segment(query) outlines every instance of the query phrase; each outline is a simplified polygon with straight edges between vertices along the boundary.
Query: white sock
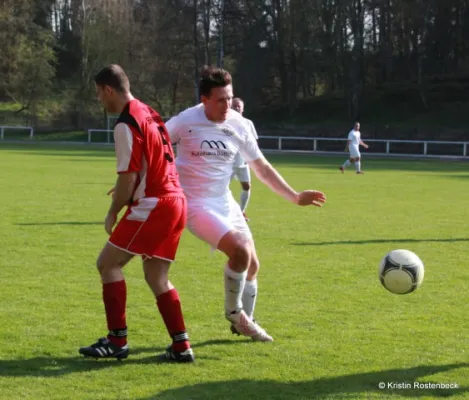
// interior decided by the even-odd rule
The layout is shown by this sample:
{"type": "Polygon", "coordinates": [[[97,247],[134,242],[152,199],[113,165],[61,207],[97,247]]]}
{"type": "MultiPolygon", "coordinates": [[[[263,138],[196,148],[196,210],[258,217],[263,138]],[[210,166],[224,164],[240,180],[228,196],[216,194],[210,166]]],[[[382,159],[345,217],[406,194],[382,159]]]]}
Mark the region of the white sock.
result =
{"type": "Polygon", "coordinates": [[[234,312],[238,312],[243,309],[242,298],[243,293],[246,281],[247,271],[240,273],[233,271],[227,264],[224,271],[225,291],[225,310],[226,316],[234,312]]]}
{"type": "Polygon", "coordinates": [[[240,207],[243,213],[244,213],[250,198],[250,190],[242,190],[240,196],[240,207]]]}
{"type": "Polygon", "coordinates": [[[251,281],[247,280],[246,281],[243,293],[242,298],[243,309],[246,313],[251,319],[253,318],[254,310],[256,302],[258,289],[257,278],[251,281]]]}
{"type": "Polygon", "coordinates": [[[355,164],[355,168],[357,172],[361,171],[361,163],[360,161],[356,161],[355,164]]]}
{"type": "Polygon", "coordinates": [[[346,160],[344,164],[341,166],[344,168],[348,167],[350,164],[350,160],[346,160]]]}

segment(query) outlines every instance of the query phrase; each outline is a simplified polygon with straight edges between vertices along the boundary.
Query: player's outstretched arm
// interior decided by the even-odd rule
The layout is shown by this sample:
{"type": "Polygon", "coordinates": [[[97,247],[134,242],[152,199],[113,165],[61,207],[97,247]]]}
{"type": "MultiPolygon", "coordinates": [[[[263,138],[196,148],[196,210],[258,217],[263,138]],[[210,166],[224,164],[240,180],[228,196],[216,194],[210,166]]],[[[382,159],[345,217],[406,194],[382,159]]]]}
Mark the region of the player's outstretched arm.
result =
{"type": "Polygon", "coordinates": [[[360,141],[360,145],[361,145],[365,148],[367,149],[369,146],[361,140],[360,141]]]}
{"type": "Polygon", "coordinates": [[[253,170],[258,178],[273,191],[292,203],[302,206],[312,205],[320,207],[326,200],[324,193],[313,190],[308,190],[298,193],[289,185],[272,165],[263,157],[248,163],[253,170]]]}
{"type": "Polygon", "coordinates": [[[112,229],[115,224],[117,220],[117,216],[124,206],[130,204],[137,180],[137,172],[131,172],[129,173],[123,173],[119,174],[112,195],[113,195],[112,202],[105,220],[105,229],[108,234],[112,234],[112,229]]]}

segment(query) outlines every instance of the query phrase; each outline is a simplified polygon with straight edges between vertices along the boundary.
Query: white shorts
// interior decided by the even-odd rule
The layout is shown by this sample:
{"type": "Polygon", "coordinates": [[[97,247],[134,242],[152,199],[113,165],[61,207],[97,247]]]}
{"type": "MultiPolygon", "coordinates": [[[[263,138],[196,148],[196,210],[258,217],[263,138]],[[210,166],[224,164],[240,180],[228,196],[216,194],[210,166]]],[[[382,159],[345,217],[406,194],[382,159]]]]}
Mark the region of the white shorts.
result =
{"type": "Polygon", "coordinates": [[[242,213],[240,206],[234,199],[231,193],[222,198],[212,199],[207,199],[192,201],[188,199],[187,227],[195,236],[209,244],[213,248],[217,248],[220,241],[225,234],[234,229],[244,233],[248,238],[252,238],[252,234],[242,213]]]}
{"type": "Polygon", "coordinates": [[[360,154],[359,148],[354,146],[350,146],[349,149],[350,154],[350,158],[360,158],[361,155],[360,154]]]}
{"type": "Polygon", "coordinates": [[[240,167],[235,167],[234,170],[234,177],[241,182],[251,182],[250,168],[246,163],[244,166],[240,167]]]}

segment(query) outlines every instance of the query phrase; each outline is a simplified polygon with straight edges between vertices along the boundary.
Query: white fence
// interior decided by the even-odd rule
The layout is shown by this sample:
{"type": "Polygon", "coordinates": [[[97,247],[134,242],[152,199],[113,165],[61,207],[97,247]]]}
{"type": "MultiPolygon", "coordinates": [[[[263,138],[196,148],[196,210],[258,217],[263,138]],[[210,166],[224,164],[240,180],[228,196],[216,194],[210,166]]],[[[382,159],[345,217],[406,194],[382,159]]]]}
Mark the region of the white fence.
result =
{"type": "MultiPolygon", "coordinates": [[[[380,155],[421,156],[430,157],[467,157],[469,142],[451,141],[431,141],[384,139],[363,139],[369,146],[365,153],[380,155]]],[[[264,150],[275,150],[281,152],[325,153],[333,154],[338,153],[343,154],[347,139],[341,138],[298,137],[279,136],[259,136],[260,147],[264,150]]]]}
{"type": "Polygon", "coordinates": [[[20,130],[25,131],[25,130],[29,131],[29,137],[31,140],[34,136],[34,131],[33,127],[27,126],[0,126],[0,140],[4,140],[5,132],[5,130],[20,130]]]}
{"type": "MultiPolygon", "coordinates": [[[[386,156],[403,156],[416,157],[414,156],[426,157],[469,158],[468,150],[469,146],[469,142],[457,141],[400,140],[394,139],[365,139],[363,140],[369,145],[369,149],[363,151],[367,154],[386,156]]],[[[299,153],[324,154],[344,154],[344,150],[347,139],[341,138],[303,137],[287,136],[259,136],[259,146],[264,151],[269,151],[299,153]]],[[[87,132],[87,143],[94,144],[113,144],[113,131],[106,129],[89,129],[87,132]]],[[[30,139],[34,138],[34,131],[32,127],[20,126],[0,126],[0,139],[4,141],[4,133],[6,129],[28,130],[30,139]]],[[[83,144],[83,142],[74,142],[78,143],[83,144]]]]}
{"type": "MultiPolygon", "coordinates": [[[[366,150],[366,154],[382,155],[405,156],[442,157],[468,157],[468,152],[469,142],[443,141],[430,141],[386,139],[363,139],[370,147],[366,150]]],[[[291,152],[331,154],[343,154],[347,139],[343,138],[298,137],[282,136],[259,136],[259,145],[262,150],[266,150],[282,152],[291,152]]],[[[100,133],[103,140],[102,133],[106,133],[104,143],[111,143],[113,139],[112,132],[104,129],[90,129],[88,132],[88,143],[103,143],[102,141],[92,141],[93,133],[100,133]]]]}

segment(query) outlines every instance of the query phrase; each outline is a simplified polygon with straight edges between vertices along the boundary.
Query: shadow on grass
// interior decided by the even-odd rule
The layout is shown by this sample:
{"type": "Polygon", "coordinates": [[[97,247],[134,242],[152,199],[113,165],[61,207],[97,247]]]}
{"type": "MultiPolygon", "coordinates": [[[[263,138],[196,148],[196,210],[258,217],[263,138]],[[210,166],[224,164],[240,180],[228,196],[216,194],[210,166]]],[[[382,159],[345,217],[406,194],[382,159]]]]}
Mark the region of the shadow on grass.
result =
{"type": "MultiPolygon", "coordinates": [[[[71,373],[84,372],[92,370],[99,370],[111,367],[116,367],[121,368],[127,365],[164,364],[169,362],[162,357],[166,347],[137,347],[131,348],[129,358],[121,362],[115,359],[96,360],[92,358],[86,358],[78,354],[78,348],[76,351],[76,356],[64,357],[56,357],[52,354],[49,356],[42,356],[26,359],[0,359],[0,376],[5,377],[21,377],[25,376],[44,377],[54,377],[66,375],[71,373]],[[137,358],[134,356],[141,356],[137,358]]],[[[228,345],[236,345],[240,343],[240,340],[211,340],[203,342],[191,344],[193,349],[207,346],[228,345]]],[[[216,356],[210,357],[205,357],[195,355],[199,359],[206,360],[223,361],[223,359],[216,356]]],[[[250,342],[250,338],[245,340],[250,342]]]]}
{"type": "MultiPolygon", "coordinates": [[[[288,383],[266,380],[238,380],[203,383],[168,390],[150,397],[139,398],[138,400],[167,399],[231,399],[312,399],[316,400],[325,399],[362,399],[371,396],[376,399],[379,395],[435,398],[448,397],[469,392],[469,387],[463,386],[443,389],[439,388],[397,389],[388,388],[380,389],[378,386],[380,382],[408,383],[413,386],[414,382],[424,383],[423,381],[435,383],[444,383],[431,381],[426,377],[460,368],[469,367],[468,363],[428,366],[424,365],[411,368],[395,369],[364,373],[353,374],[328,378],[321,378],[305,381],[288,383]]],[[[443,382],[449,384],[458,382],[443,382]]]]}
{"type": "Polygon", "coordinates": [[[60,144],[42,143],[40,141],[32,143],[31,142],[22,144],[10,143],[0,143],[0,150],[14,151],[14,152],[25,155],[63,156],[70,157],[70,156],[85,157],[115,157],[115,152],[113,146],[109,146],[103,147],[102,145],[90,144],[60,144]]]}
{"type": "MultiPolygon", "coordinates": [[[[357,399],[365,393],[394,395],[410,397],[429,397],[433,398],[446,397],[469,392],[469,387],[459,385],[445,388],[428,387],[413,388],[414,382],[424,383],[457,384],[459,382],[429,380],[432,375],[469,367],[469,363],[454,363],[443,365],[423,365],[410,368],[394,369],[324,378],[289,383],[267,380],[236,380],[196,384],[169,390],[137,400],[166,399],[216,399],[220,398],[241,399],[325,399],[329,398],[340,399],[357,399]],[[388,383],[411,384],[410,388],[389,388],[388,383]],[[387,385],[383,390],[378,387],[383,382],[387,385]]],[[[55,378],[69,374],[103,370],[107,368],[125,368],[130,365],[151,365],[168,364],[161,356],[164,351],[163,347],[133,348],[130,357],[122,362],[113,359],[107,360],[86,359],[79,355],[68,357],[41,356],[28,359],[0,359],[0,377],[32,377],[55,378]],[[136,358],[133,356],[149,354],[148,356],[136,358]]],[[[238,341],[213,340],[194,345],[193,348],[206,346],[236,344],[238,341]]],[[[223,358],[211,357],[201,357],[197,359],[224,362],[223,358]]],[[[176,374],[180,366],[174,365],[176,374]]]]}
{"type": "Polygon", "coordinates": [[[456,174],[452,175],[445,175],[448,177],[456,179],[469,179],[469,174],[461,174],[457,175],[456,174]]]}
{"type": "Polygon", "coordinates": [[[73,185],[95,185],[104,186],[108,185],[111,186],[115,183],[113,182],[73,182],[73,185]]]}
{"type": "Polygon", "coordinates": [[[52,356],[43,356],[25,359],[0,360],[0,376],[5,377],[22,377],[26,376],[37,377],[57,377],[69,374],[109,368],[122,368],[126,365],[163,363],[164,361],[159,358],[159,353],[163,353],[164,349],[153,349],[154,354],[143,358],[129,358],[121,362],[115,359],[97,360],[90,358],[85,358],[77,353],[77,356],[59,358],[52,356]]]}
{"type": "Polygon", "coordinates": [[[104,225],[104,221],[96,222],[88,222],[70,221],[67,221],[63,222],[41,222],[21,223],[17,223],[13,225],[20,226],[46,226],[65,225],[72,225],[76,226],[83,225],[104,225]]]}
{"type": "Polygon", "coordinates": [[[469,238],[456,238],[434,239],[415,239],[408,238],[404,239],[377,239],[355,240],[340,241],[318,242],[293,242],[292,245],[301,246],[317,246],[340,245],[359,245],[368,244],[391,243],[408,243],[431,242],[439,242],[441,243],[445,242],[449,243],[456,242],[464,242],[469,241],[469,238]]]}

